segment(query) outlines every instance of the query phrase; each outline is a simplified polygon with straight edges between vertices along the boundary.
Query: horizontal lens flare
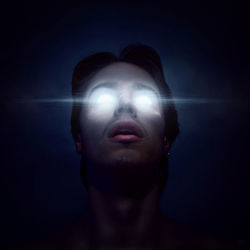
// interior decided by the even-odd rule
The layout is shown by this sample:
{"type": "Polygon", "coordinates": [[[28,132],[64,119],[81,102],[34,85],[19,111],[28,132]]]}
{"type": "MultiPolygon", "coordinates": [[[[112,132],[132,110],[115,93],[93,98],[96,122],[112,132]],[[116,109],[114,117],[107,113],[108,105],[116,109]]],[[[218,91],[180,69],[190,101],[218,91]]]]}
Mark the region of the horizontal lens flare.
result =
{"type": "MultiPolygon", "coordinates": [[[[183,105],[196,104],[214,104],[231,103],[235,103],[235,104],[239,103],[244,103],[244,100],[238,99],[223,99],[203,98],[174,98],[170,99],[162,97],[157,101],[165,104],[172,103],[183,105]]],[[[70,103],[68,104],[76,103],[80,105],[85,105],[90,103],[88,99],[86,98],[74,98],[68,97],[70,98],[19,98],[13,99],[9,102],[22,103],[39,103],[43,104],[58,103],[70,103]]]]}

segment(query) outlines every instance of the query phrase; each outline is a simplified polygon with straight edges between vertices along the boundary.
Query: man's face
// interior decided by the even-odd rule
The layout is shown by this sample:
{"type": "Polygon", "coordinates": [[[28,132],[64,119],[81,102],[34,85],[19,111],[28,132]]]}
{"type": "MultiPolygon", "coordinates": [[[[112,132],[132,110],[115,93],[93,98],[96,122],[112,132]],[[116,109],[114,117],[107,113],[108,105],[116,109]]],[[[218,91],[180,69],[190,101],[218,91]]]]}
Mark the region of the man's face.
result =
{"type": "Polygon", "coordinates": [[[94,168],[103,174],[114,175],[128,172],[130,173],[141,172],[158,167],[159,162],[164,152],[164,141],[165,124],[163,114],[163,108],[161,103],[159,90],[153,78],[143,69],[134,65],[126,63],[114,63],[98,71],[92,79],[88,86],[87,90],[83,96],[84,102],[80,116],[80,133],[76,142],[78,152],[83,154],[87,171],[91,172],[94,168]]]}

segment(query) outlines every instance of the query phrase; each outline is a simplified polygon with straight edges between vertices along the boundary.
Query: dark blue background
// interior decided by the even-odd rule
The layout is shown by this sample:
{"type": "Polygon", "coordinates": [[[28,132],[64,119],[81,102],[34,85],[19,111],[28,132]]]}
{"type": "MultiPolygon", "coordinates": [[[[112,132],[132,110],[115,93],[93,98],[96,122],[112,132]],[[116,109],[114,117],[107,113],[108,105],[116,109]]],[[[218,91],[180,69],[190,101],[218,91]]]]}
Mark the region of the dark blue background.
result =
{"type": "Polygon", "coordinates": [[[1,130],[1,175],[4,186],[2,198],[3,244],[28,242],[49,236],[74,220],[83,213],[86,208],[87,194],[81,183],[79,172],[80,158],[75,152],[74,145],[70,132],[70,123],[71,103],[42,103],[20,102],[20,99],[70,97],[71,89],[70,82],[73,69],[76,63],[85,56],[98,51],[112,51],[116,53],[128,43],[139,42],[153,46],[161,56],[167,81],[175,97],[217,99],[220,103],[194,104],[177,104],[180,126],[180,134],[173,146],[170,157],[170,171],[169,180],[161,204],[164,214],[177,221],[203,231],[235,238],[247,238],[249,221],[249,128],[248,107],[249,89],[248,24],[246,7],[239,4],[235,6],[228,0],[226,4],[216,1],[202,4],[188,1],[172,3],[130,1],[78,3],[65,4],[59,1],[53,3],[37,2],[28,4],[21,1],[8,4],[2,7],[1,24],[1,56],[1,109],[2,113],[1,130]]]}

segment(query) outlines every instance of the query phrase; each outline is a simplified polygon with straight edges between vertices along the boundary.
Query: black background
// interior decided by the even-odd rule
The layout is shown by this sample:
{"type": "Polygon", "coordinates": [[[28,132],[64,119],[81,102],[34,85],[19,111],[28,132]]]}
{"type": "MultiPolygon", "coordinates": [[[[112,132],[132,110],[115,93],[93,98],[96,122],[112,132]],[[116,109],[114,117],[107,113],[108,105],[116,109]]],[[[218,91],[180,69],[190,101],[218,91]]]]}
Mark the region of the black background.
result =
{"type": "Polygon", "coordinates": [[[198,230],[232,238],[247,239],[249,234],[250,211],[249,200],[249,120],[248,116],[249,80],[249,41],[248,36],[249,30],[247,6],[239,1],[236,6],[231,2],[203,2],[177,1],[165,2],[119,1],[68,3],[57,1],[48,3],[36,1],[32,3],[12,1],[1,7],[1,109],[2,113],[1,130],[1,174],[3,186],[2,205],[2,225],[4,230],[2,245],[6,245],[35,241],[51,235],[79,217],[86,210],[87,194],[81,183],[79,172],[81,158],[76,154],[70,132],[71,103],[40,103],[30,101],[39,98],[69,98],[71,91],[70,84],[73,68],[78,61],[89,54],[99,51],[111,51],[118,53],[121,48],[129,43],[139,42],[147,44],[155,48],[161,56],[167,81],[175,98],[203,98],[211,101],[206,103],[195,103],[177,104],[180,127],[180,134],[173,146],[170,157],[170,175],[166,190],[162,197],[161,206],[164,213],[176,221],[190,226],[198,230]]]}

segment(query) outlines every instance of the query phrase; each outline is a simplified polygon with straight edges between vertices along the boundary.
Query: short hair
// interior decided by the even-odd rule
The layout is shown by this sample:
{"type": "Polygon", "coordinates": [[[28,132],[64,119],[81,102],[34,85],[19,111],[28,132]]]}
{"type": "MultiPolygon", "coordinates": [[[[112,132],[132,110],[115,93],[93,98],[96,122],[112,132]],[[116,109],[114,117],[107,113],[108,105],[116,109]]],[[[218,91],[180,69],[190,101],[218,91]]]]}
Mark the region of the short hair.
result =
{"type": "MultiPolygon", "coordinates": [[[[163,102],[163,108],[165,123],[165,135],[171,146],[179,132],[178,120],[177,113],[170,89],[165,79],[162,65],[160,57],[152,47],[141,44],[130,44],[121,50],[121,51],[118,57],[114,53],[108,52],[100,52],[89,56],[80,61],[75,67],[72,78],[72,93],[73,101],[71,119],[71,132],[74,139],[80,130],[79,117],[81,110],[81,105],[78,104],[77,99],[84,93],[88,86],[88,84],[91,79],[98,71],[107,66],[114,63],[121,62],[129,63],[138,66],[148,72],[155,81],[160,91],[161,96],[165,99],[167,99],[167,102],[163,102]]],[[[162,190],[162,192],[165,185],[168,174],[168,157],[165,156],[160,165],[164,178],[164,184],[162,190]]],[[[86,176],[83,157],[82,156],[81,167],[81,175],[84,186],[87,187],[86,176]]]]}

